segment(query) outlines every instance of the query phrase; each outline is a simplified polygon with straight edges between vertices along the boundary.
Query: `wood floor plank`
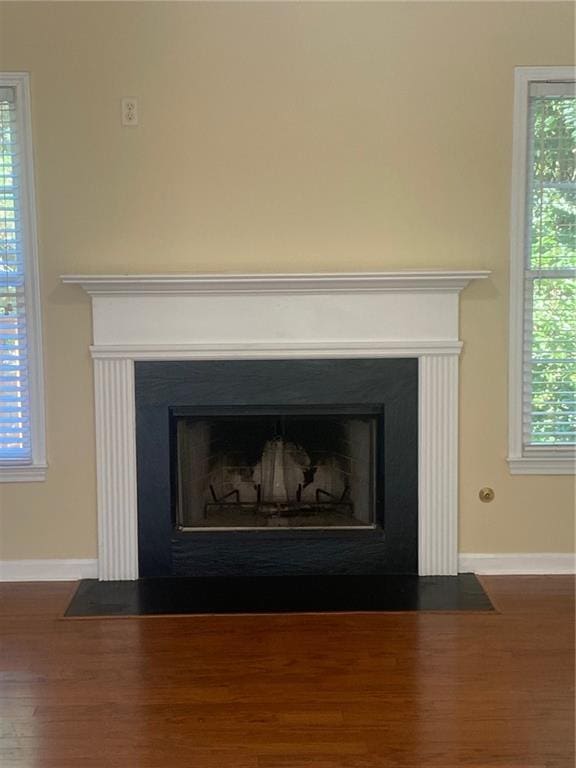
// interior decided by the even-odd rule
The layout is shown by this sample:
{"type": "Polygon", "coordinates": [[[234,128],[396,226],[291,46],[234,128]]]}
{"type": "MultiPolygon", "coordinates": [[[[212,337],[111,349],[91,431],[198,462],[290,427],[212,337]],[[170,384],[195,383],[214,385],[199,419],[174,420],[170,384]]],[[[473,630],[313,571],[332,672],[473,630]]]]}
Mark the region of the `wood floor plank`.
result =
{"type": "Polygon", "coordinates": [[[499,614],[393,614],[165,617],[154,619],[61,621],[73,584],[0,584],[0,766],[9,768],[303,768],[574,768],[574,583],[570,577],[490,577],[483,580],[499,614]]]}

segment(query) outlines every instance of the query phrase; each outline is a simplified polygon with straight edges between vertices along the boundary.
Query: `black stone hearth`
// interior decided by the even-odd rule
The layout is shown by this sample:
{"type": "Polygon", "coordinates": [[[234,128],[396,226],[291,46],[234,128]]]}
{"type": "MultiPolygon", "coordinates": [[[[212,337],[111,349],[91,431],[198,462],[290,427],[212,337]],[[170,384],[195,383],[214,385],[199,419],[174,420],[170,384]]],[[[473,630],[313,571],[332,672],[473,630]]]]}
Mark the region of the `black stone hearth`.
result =
{"type": "Polygon", "coordinates": [[[140,362],[135,363],[139,562],[141,578],[170,577],[204,577],[365,576],[418,573],[418,361],[414,359],[140,362]],[[254,480],[258,471],[264,479],[265,454],[280,444],[283,458],[290,453],[292,463],[289,499],[281,504],[254,480]],[[186,469],[186,461],[193,463],[196,446],[209,463],[208,480],[195,484],[199,469],[186,469]],[[362,490],[363,474],[351,469],[369,454],[370,488],[362,490]],[[259,525],[224,527],[229,510],[237,522],[244,514],[259,525]],[[210,453],[207,446],[224,442],[226,450],[210,453]],[[241,429],[251,431],[254,440],[238,434],[241,429]],[[305,516],[315,516],[321,523],[315,527],[305,516]],[[328,526],[330,513],[340,525],[328,526]],[[332,445],[336,456],[327,456],[332,445]]]}
{"type": "Polygon", "coordinates": [[[455,612],[460,611],[479,612],[494,611],[493,606],[476,577],[470,573],[444,577],[391,576],[374,576],[235,578],[179,578],[141,579],[137,581],[104,582],[85,580],[81,582],[65,614],[69,618],[205,614],[352,612],[423,611],[455,612]]]}

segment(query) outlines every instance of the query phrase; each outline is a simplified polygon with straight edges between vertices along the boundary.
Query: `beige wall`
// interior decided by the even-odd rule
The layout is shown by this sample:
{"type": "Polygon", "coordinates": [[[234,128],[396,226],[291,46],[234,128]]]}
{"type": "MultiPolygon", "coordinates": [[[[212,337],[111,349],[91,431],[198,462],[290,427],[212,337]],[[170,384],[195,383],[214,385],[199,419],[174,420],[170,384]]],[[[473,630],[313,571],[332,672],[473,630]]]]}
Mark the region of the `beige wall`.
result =
{"type": "Polygon", "coordinates": [[[59,274],[69,272],[378,270],[421,267],[491,268],[493,281],[471,286],[463,295],[461,329],[465,343],[461,380],[461,550],[467,552],[570,551],[573,545],[573,484],[569,477],[510,477],[506,466],[507,284],[513,66],[572,64],[574,17],[570,3],[371,3],[365,4],[31,3],[5,3],[2,11],[1,67],[31,71],[47,377],[49,476],[44,484],[0,485],[1,558],[95,557],[96,515],[89,303],[79,289],[59,285],[59,274]],[[118,103],[124,95],[139,98],[141,126],[122,129],[118,103]],[[493,485],[497,499],[489,506],[478,502],[479,487],[493,485]]]}

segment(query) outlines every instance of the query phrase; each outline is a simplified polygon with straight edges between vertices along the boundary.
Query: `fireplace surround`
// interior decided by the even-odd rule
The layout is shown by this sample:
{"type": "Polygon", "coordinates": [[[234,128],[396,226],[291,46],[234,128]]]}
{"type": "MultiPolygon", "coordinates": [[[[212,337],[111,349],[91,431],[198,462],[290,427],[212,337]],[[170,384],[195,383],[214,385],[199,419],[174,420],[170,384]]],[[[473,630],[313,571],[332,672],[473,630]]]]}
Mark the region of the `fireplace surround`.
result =
{"type": "Polygon", "coordinates": [[[81,285],[92,298],[95,389],[98,495],[99,579],[103,580],[139,578],[138,482],[136,454],[136,373],[138,366],[161,361],[165,363],[256,361],[411,361],[417,368],[418,425],[417,430],[417,495],[416,568],[420,575],[448,575],[457,573],[458,475],[458,358],[462,345],[458,334],[459,293],[471,280],[488,277],[489,272],[436,270],[375,273],[284,275],[67,275],[62,282],[81,285]]]}
{"type": "Polygon", "coordinates": [[[270,360],[136,362],[135,386],[139,548],[139,574],[144,577],[193,576],[381,575],[418,572],[418,362],[415,358],[386,359],[270,360]],[[187,526],[179,524],[183,468],[190,463],[191,487],[185,487],[192,501],[187,526]],[[190,425],[197,426],[179,464],[183,424],[190,425]],[[233,524],[226,524],[225,512],[234,514],[233,524]],[[336,525],[329,525],[330,515],[336,516],[336,525]]]}

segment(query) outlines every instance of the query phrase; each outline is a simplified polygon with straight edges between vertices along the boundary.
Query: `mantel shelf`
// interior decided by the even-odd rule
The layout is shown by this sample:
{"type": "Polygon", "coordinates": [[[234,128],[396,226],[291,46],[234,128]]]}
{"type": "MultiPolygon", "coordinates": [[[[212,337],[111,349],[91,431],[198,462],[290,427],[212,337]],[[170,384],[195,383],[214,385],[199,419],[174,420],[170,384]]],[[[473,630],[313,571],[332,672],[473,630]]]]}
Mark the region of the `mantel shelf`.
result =
{"type": "Polygon", "coordinates": [[[459,292],[473,280],[486,278],[491,274],[489,270],[440,270],[409,270],[405,271],[341,273],[215,274],[143,274],[93,275],[64,275],[60,278],[64,284],[80,285],[90,296],[151,294],[156,295],[168,294],[191,295],[206,294],[219,295],[242,294],[299,294],[409,292],[459,292]]]}

